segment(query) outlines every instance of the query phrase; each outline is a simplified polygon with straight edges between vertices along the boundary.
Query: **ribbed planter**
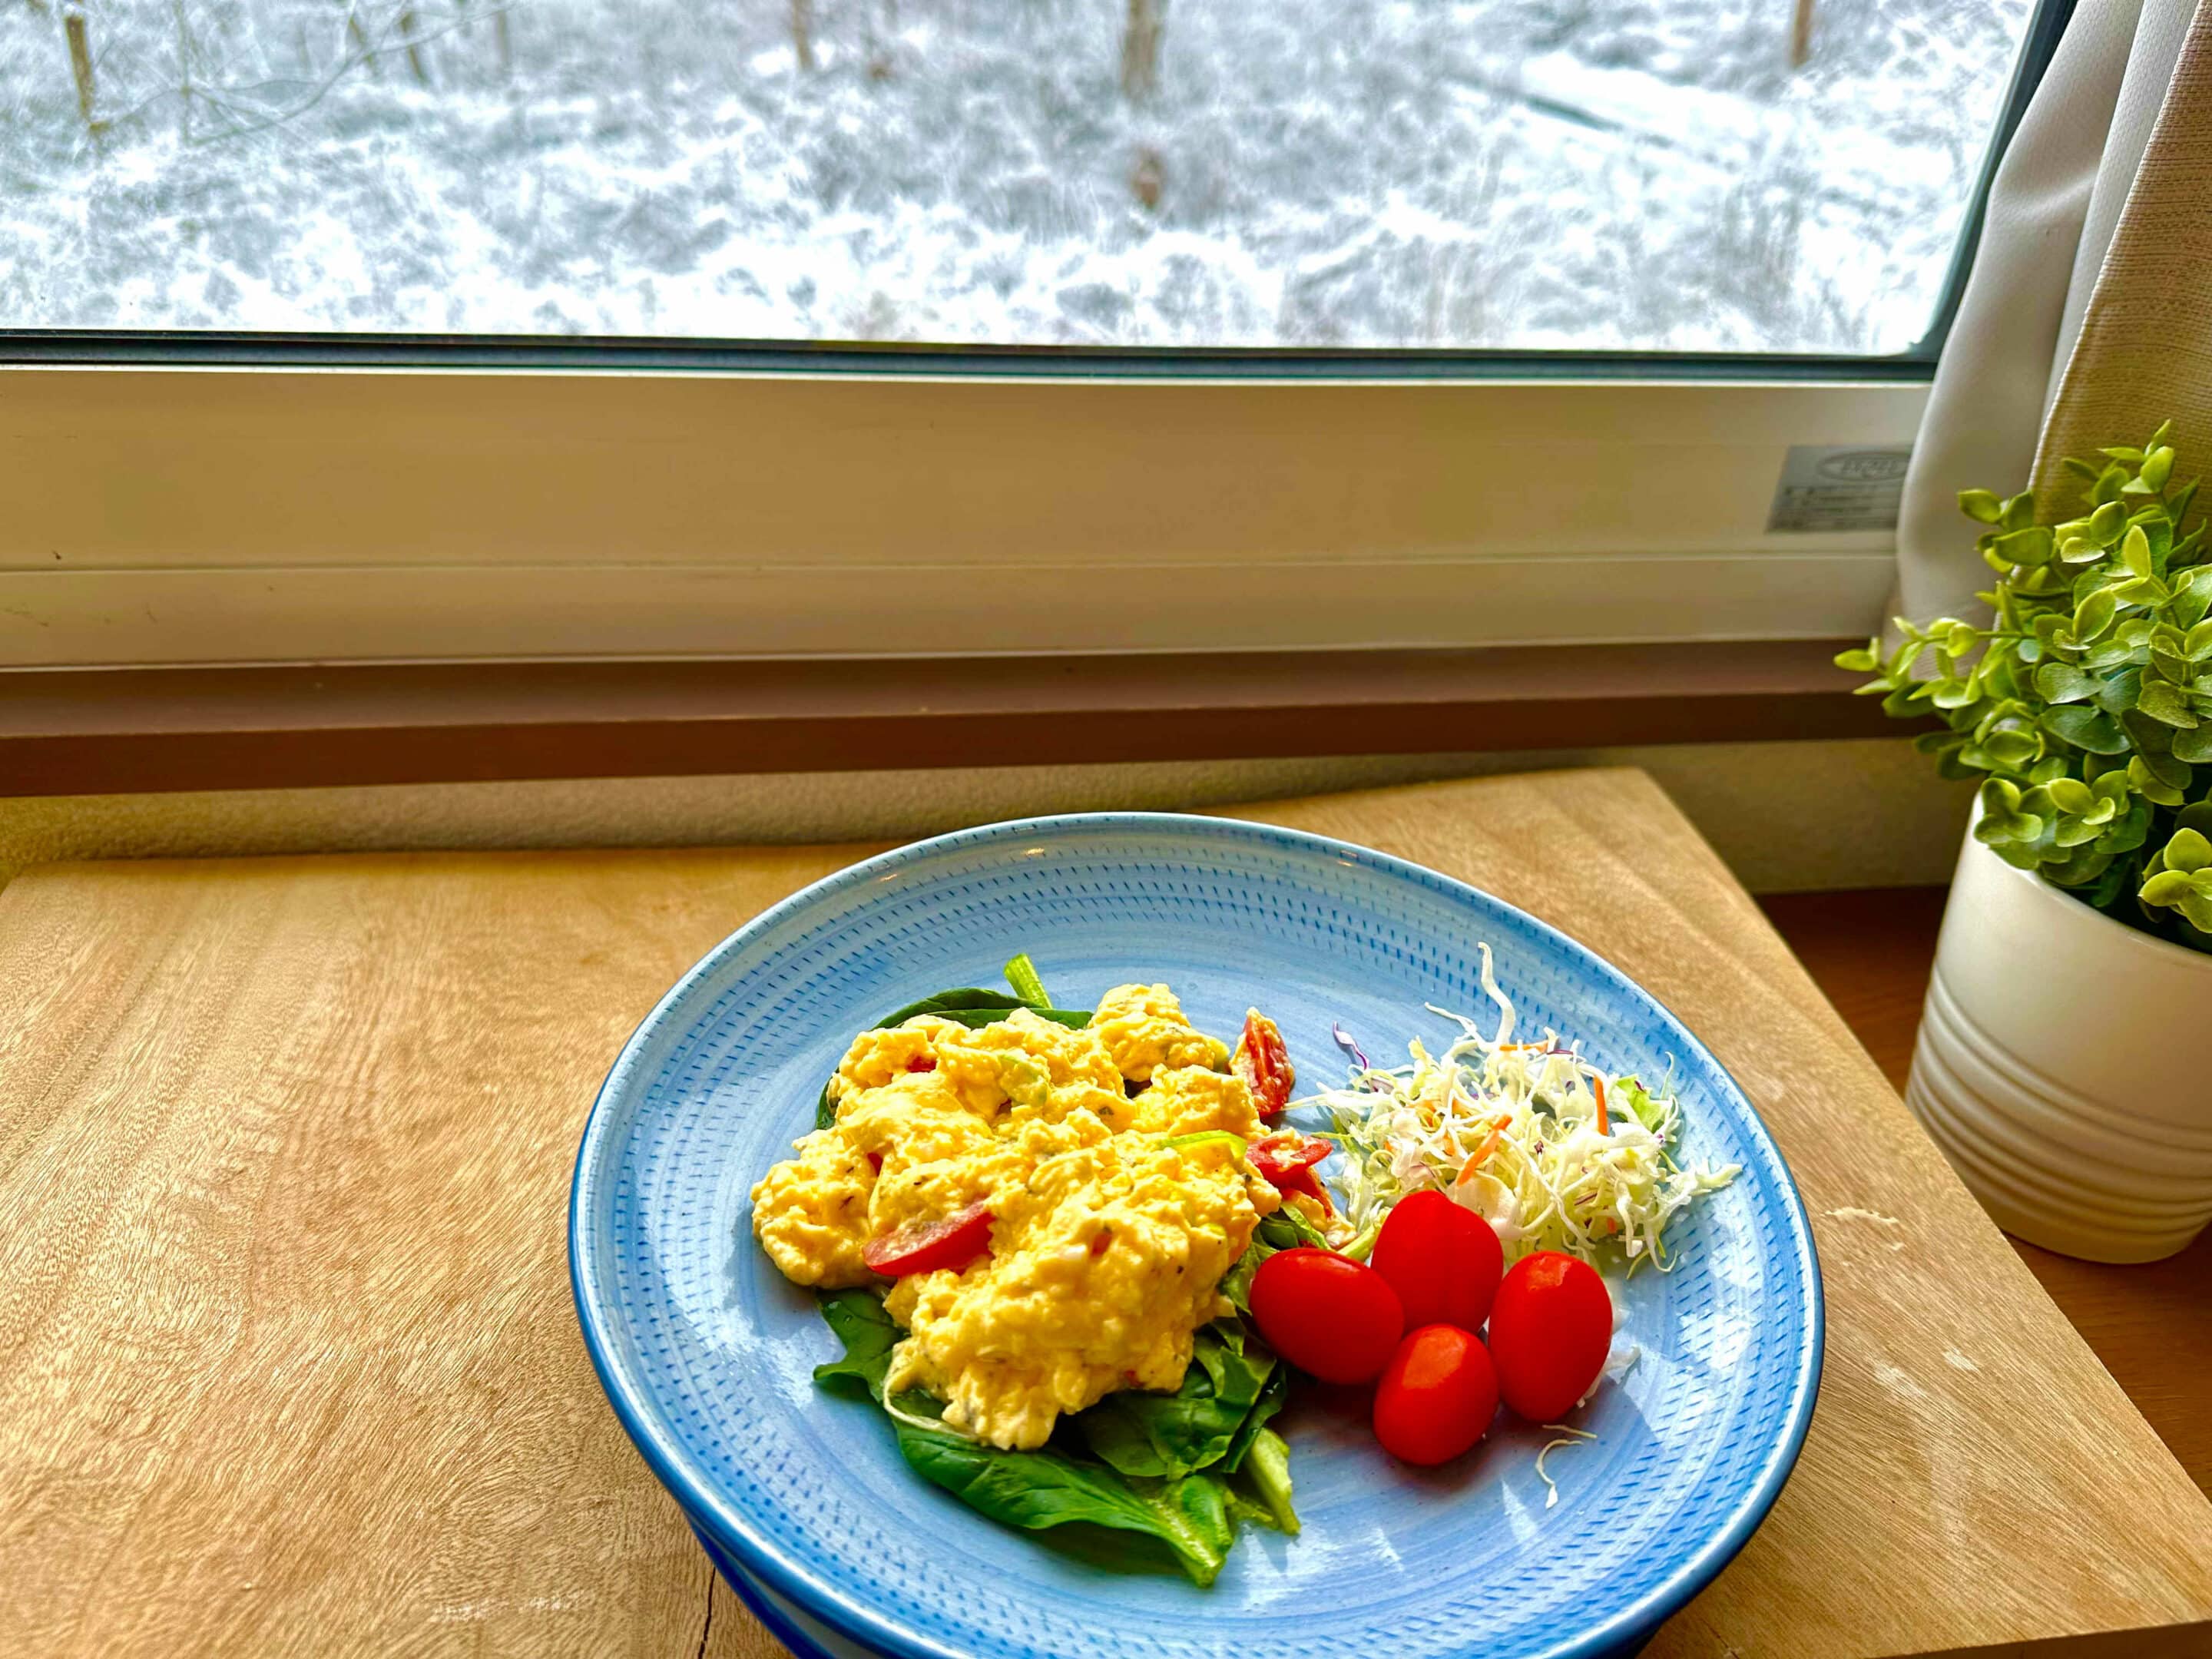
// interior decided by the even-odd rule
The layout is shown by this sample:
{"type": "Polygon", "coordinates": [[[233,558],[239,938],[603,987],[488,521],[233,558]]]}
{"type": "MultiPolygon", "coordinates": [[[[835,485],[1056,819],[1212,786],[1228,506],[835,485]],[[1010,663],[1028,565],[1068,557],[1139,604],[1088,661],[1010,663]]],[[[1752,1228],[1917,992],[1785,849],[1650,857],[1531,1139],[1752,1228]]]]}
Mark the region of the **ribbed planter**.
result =
{"type": "Polygon", "coordinates": [[[2128,927],[1993,854],[1968,835],[1956,868],[1907,1091],[1907,1103],[1984,1207],[2007,1231],[2069,1255],[2111,1263],[2150,1261],[2179,1251],[2212,1219],[2212,1069],[2201,1058],[2212,1024],[2212,958],[2128,927]]]}

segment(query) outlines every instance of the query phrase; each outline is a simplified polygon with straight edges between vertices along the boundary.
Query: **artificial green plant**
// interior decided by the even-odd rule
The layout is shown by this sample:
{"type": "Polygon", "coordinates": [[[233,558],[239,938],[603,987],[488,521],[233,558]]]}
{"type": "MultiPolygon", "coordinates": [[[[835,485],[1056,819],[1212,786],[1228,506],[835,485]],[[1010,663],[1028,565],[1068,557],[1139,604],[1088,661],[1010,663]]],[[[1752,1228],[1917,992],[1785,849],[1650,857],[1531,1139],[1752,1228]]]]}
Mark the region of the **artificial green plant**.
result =
{"type": "Polygon", "coordinates": [[[1900,718],[1935,714],[1948,728],[1915,739],[1948,776],[1983,779],[1975,836],[2009,863],[2039,875],[2122,921],[2212,952],[2212,569],[2203,521],[2185,528],[2198,483],[2173,486],[2170,422],[2141,447],[2106,448],[2096,463],[2069,458],[2065,470],[2081,483],[2080,516],[2040,523],[2030,493],[2003,500],[1984,489],[1962,492],[1961,510],[1986,528],[1976,544],[1998,580],[1981,598],[1994,614],[1986,627],[1949,617],[1918,626],[1898,618],[1899,642],[1887,651],[1881,638],[1836,659],[1840,666],[1876,676],[1858,690],[1900,718]]]}

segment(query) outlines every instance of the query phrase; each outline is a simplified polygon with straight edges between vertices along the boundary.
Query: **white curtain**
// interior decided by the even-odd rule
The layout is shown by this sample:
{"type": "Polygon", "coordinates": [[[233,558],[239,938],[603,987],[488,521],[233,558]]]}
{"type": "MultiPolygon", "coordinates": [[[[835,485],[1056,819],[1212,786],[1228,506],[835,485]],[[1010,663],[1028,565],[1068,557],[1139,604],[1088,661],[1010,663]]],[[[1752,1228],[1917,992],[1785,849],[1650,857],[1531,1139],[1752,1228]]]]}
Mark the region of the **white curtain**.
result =
{"type": "Polygon", "coordinates": [[[1936,374],[1906,483],[1900,517],[1897,614],[1917,619],[1973,613],[1990,576],[1972,548],[1976,530],[1956,509],[1963,488],[2056,489],[2059,458],[2140,438],[2167,416],[2177,416],[2181,477],[2212,463],[2212,279],[2191,273],[2212,264],[2212,44],[2195,0],[2081,0],[1992,183],[1984,234],[1936,374]]]}

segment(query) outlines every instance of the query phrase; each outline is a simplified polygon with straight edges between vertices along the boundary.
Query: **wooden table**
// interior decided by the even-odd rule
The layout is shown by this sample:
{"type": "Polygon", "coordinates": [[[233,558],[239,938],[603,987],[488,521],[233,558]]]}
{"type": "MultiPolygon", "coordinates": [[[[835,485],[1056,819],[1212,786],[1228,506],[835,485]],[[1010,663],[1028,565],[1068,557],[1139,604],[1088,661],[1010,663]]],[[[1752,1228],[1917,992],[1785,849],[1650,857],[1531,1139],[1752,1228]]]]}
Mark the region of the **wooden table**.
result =
{"type": "MultiPolygon", "coordinates": [[[[813,848],[678,853],[392,856],[98,866],[33,872],[0,896],[0,1651],[10,1656],[309,1653],[773,1655],[621,1435],[582,1356],[565,1281],[564,1202],[574,1142],[598,1080],[633,1024],[681,970],[743,918],[861,849],[813,848]]],[[[1709,1042],[1752,1093],[1789,1156],[1814,1219],[1829,1298],[1827,1359],[1816,1419],[1790,1486],[1739,1559],[1658,1634],[1652,1655],[1840,1659],[1956,1650],[2161,1655],[2212,1650],[2212,1509],[1957,1182],[1863,1051],[1717,860],[1647,778],[1617,770],[1461,783],[1269,805],[1249,814],[1374,844],[1475,881],[1562,926],[1638,977],[1709,1042]]]]}
{"type": "MultiPolygon", "coordinates": [[[[2121,1267],[2081,1261],[2011,1238],[2014,1249],[2201,1489],[2212,1496],[2212,1228],[2187,1249],[2161,1262],[2121,1267]]],[[[1947,891],[1938,887],[1769,896],[1760,907],[1896,1090],[1905,1089],[1947,891]]]]}

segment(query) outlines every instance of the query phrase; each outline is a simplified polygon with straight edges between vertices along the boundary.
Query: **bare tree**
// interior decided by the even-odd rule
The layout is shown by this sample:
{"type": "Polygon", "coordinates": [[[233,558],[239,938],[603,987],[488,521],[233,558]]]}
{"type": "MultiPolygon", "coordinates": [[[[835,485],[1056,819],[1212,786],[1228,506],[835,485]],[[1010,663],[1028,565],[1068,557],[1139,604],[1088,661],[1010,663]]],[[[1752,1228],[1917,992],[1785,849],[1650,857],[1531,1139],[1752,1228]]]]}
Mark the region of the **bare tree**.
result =
{"type": "Polygon", "coordinates": [[[1127,12],[1122,40],[1120,77],[1122,94],[1132,104],[1147,101],[1157,90],[1158,57],[1164,21],[1166,0],[1127,0],[1127,12]]]}
{"type": "Polygon", "coordinates": [[[812,0],[790,0],[790,27],[799,66],[803,70],[811,71],[817,65],[812,46],[812,0]]]}
{"type": "Polygon", "coordinates": [[[1814,0],[1795,0],[1790,51],[1790,65],[1794,69],[1802,67],[1809,58],[1814,11],[1814,0]]]}
{"type": "Polygon", "coordinates": [[[93,58],[88,43],[87,20],[82,12],[73,9],[64,15],[64,28],[80,114],[88,133],[97,137],[103,128],[94,117],[95,88],[93,58]]]}
{"type": "Polygon", "coordinates": [[[429,81],[424,59],[416,36],[416,17],[411,6],[402,6],[397,15],[397,27],[404,44],[406,58],[414,78],[419,85],[428,86],[429,81]]]}
{"type": "Polygon", "coordinates": [[[1132,192],[1146,210],[1157,210],[1164,191],[1167,179],[1164,159],[1156,149],[1146,145],[1139,148],[1130,180],[1132,192]]]}
{"type": "Polygon", "coordinates": [[[369,71],[372,76],[380,80],[380,64],[360,19],[357,4],[349,3],[347,7],[346,30],[351,52],[369,71]]]}
{"type": "Polygon", "coordinates": [[[172,0],[179,94],[179,130],[180,137],[188,139],[191,137],[194,83],[193,72],[196,53],[184,0],[172,0]]]}
{"type": "Polygon", "coordinates": [[[863,9],[866,72],[872,81],[880,82],[892,79],[896,72],[896,46],[898,27],[897,0],[868,0],[863,9]]]}

